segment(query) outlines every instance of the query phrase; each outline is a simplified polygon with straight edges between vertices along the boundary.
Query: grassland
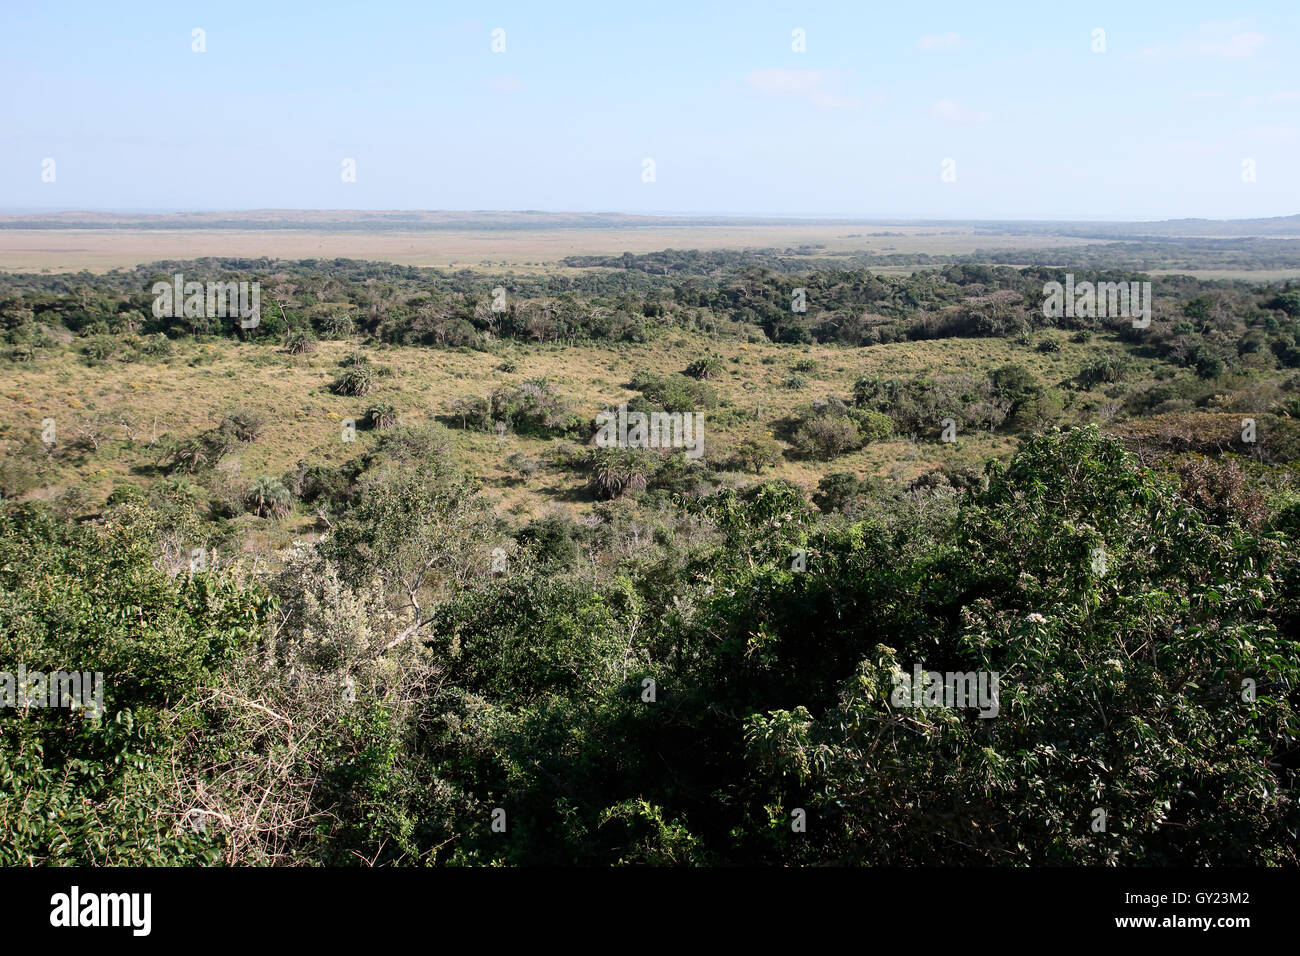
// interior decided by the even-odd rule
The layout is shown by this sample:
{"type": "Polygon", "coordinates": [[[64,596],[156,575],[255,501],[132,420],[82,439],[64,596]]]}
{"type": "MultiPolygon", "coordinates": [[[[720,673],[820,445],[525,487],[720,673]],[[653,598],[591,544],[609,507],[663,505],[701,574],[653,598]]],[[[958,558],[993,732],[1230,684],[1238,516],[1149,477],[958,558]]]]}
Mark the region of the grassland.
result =
{"type": "Polygon", "coordinates": [[[1086,245],[1090,240],[978,235],[972,227],[888,227],[889,236],[871,236],[871,229],[856,224],[795,225],[563,228],[504,230],[495,229],[368,233],[301,230],[268,230],[16,229],[0,229],[0,272],[101,272],[161,260],[193,259],[202,257],[349,258],[438,267],[510,266],[516,268],[538,268],[571,255],[642,253],[671,248],[704,250],[820,246],[823,252],[926,253],[939,256],[972,253],[978,248],[1024,248],[1039,245],[1086,245]]]}
{"type": "MultiPolygon", "coordinates": [[[[394,403],[403,424],[420,424],[446,415],[448,402],[459,395],[487,395],[498,386],[543,376],[585,416],[633,397],[627,385],[635,371],[676,372],[708,350],[723,356],[726,370],[713,381],[723,404],[705,418],[705,459],[720,460],[734,443],[748,435],[765,433],[797,405],[830,394],[848,396],[860,374],[909,375],[987,368],[1015,360],[1048,384],[1062,382],[1112,346],[1101,336],[1083,345],[1058,332],[1062,350],[1051,355],[1005,340],[952,339],[890,344],[864,349],[814,346],[799,347],[717,341],[691,332],[642,345],[585,345],[579,348],[510,344],[489,352],[370,346],[363,351],[394,370],[365,398],[340,397],[328,389],[342,359],[357,348],[350,342],[323,342],[315,353],[294,357],[278,347],[226,341],[199,343],[178,340],[175,353],[164,361],[88,365],[70,352],[12,369],[5,383],[0,433],[12,437],[38,433],[43,419],[53,418],[61,438],[70,440],[94,421],[102,434],[98,448],[60,459],[60,474],[44,493],[77,486],[99,501],[118,483],[148,484],[163,446],[214,426],[223,413],[240,406],[262,411],[269,419],[264,435],[222,461],[214,481],[245,482],[262,475],[279,476],[299,460],[335,464],[357,455],[376,435],[360,429],[354,443],[343,442],[343,419],[361,419],[368,404],[383,398],[394,403]],[[807,387],[794,391],[782,386],[794,362],[815,361],[815,371],[803,373],[807,387]],[[497,368],[508,358],[516,370],[507,374],[497,368]]],[[[482,480],[499,513],[534,517],[556,507],[578,513],[592,506],[579,474],[546,464],[554,441],[452,428],[455,455],[482,480]],[[505,460],[518,451],[545,464],[535,475],[521,478],[505,460]]],[[[950,445],[898,436],[827,463],[786,460],[764,473],[812,488],[828,470],[907,480],[940,463],[969,464],[1011,451],[1016,439],[1005,434],[974,433],[950,445]]],[[[267,523],[246,516],[247,524],[267,530],[267,523]]],[[[272,534],[291,534],[292,521],[272,534]]]]}

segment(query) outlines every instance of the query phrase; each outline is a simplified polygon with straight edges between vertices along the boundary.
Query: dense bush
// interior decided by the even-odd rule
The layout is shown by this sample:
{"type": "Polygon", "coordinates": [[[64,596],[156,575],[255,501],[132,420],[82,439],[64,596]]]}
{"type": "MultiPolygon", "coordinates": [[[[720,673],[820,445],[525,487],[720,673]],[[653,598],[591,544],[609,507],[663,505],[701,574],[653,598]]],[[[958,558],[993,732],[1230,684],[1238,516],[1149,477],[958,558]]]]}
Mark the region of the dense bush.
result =
{"type": "Polygon", "coordinates": [[[639,411],[691,412],[715,408],[719,401],[713,388],[705,382],[679,374],[657,375],[646,372],[637,372],[630,384],[631,388],[642,393],[639,398],[629,403],[629,409],[639,411]]]}
{"type": "Polygon", "coordinates": [[[218,427],[218,431],[231,437],[235,440],[241,442],[253,442],[260,436],[266,425],[266,414],[258,410],[243,408],[230,412],[223,417],[218,427]]]}
{"type": "MultiPolygon", "coordinates": [[[[1087,428],[1036,437],[983,476],[930,474],[901,494],[843,472],[824,477],[814,498],[824,520],[788,481],[688,496],[657,526],[617,501],[598,507],[593,525],[553,512],[500,539],[489,508],[449,464],[400,463],[361,476],[364,492],[342,502],[323,541],[298,545],[261,583],[204,571],[168,575],[159,558],[184,554],[202,532],[191,512],[158,512],[139,494],[123,494],[100,521],[76,524],[34,505],[0,506],[0,653],[33,669],[68,666],[105,672],[105,715],[7,709],[0,714],[0,822],[13,837],[0,848],[5,863],[424,862],[539,864],[1296,864],[1295,739],[1300,575],[1289,518],[1260,522],[1262,503],[1236,469],[1191,463],[1178,480],[1141,467],[1120,442],[1087,428]],[[996,713],[898,703],[895,683],[914,669],[1000,674],[996,713]],[[659,557],[594,572],[598,549],[639,539],[659,557]],[[507,807],[511,840],[501,840],[486,824],[494,807],[507,807]],[[792,808],[808,811],[807,833],[789,829],[792,808]]],[[[594,449],[592,478],[606,496],[651,486],[675,459],[627,449],[594,449]]]]}
{"type": "Polygon", "coordinates": [[[796,453],[805,457],[826,460],[860,448],[866,444],[887,438],[893,433],[893,423],[888,417],[871,409],[850,407],[834,397],[822,402],[818,402],[802,410],[793,423],[790,439],[796,453]]]}
{"type": "Polygon", "coordinates": [[[397,424],[398,420],[396,409],[392,402],[383,400],[372,403],[367,409],[365,415],[365,422],[368,427],[374,429],[386,429],[391,428],[397,424]]]}
{"type": "Polygon", "coordinates": [[[309,328],[292,328],[287,330],[282,338],[282,344],[289,353],[297,355],[306,354],[316,350],[318,343],[315,333],[309,328]]]}
{"type": "MultiPolygon", "coordinates": [[[[589,270],[512,276],[507,311],[493,308],[486,276],[373,263],[221,261],[224,277],[259,274],[284,304],[256,335],[200,318],[155,319],[142,296],[150,269],[88,277],[7,276],[0,311],[4,355],[41,377],[59,352],[93,362],[159,360],[184,336],[236,336],[254,366],[309,374],[314,364],[270,347],[301,354],[318,335],[358,340],[337,371],[340,394],[370,394],[387,374],[360,346],[386,342],[482,352],[429,359],[459,381],[500,363],[484,391],[429,411],[500,440],[399,423],[388,398],[360,402],[375,433],[345,445],[319,417],[322,458],[246,484],[226,454],[282,463],[261,412],[237,409],[197,436],[163,436],[124,471],[107,468],[112,452],[148,440],[148,424],[110,419],[90,401],[48,447],[27,420],[0,440],[0,661],[104,671],[107,713],[0,709],[0,863],[156,863],[557,865],[1298,864],[1295,746],[1300,614],[1295,464],[1300,457],[1300,377],[1300,312],[1291,286],[1158,275],[1152,326],[1085,317],[1044,323],[1040,289],[1063,274],[1057,265],[1014,268],[934,257],[915,275],[869,273],[865,257],[786,253],[656,253],[603,260],[589,270]],[[588,338],[634,343],[659,337],[679,355],[705,341],[718,350],[677,373],[637,372],[633,410],[708,413],[706,458],[648,449],[590,447],[591,422],[547,381],[513,376],[588,338]],[[997,716],[896,701],[893,685],[915,669],[1000,674],[997,716]],[[980,450],[1006,439],[925,450],[910,440],[824,468],[801,460],[780,469],[794,480],[753,481],[785,456],[828,461],[896,435],[935,438],[945,417],[964,429],[1022,433],[1020,451],[986,467],[980,450]],[[833,396],[772,417],[772,383],[801,388],[865,369],[849,402],[833,396]],[[982,335],[991,368],[958,366],[970,347],[906,346],[907,341],[982,335]],[[479,477],[459,472],[455,447],[485,450],[479,477]],[[1115,436],[1091,428],[1031,433],[1096,418],[1115,436]],[[488,826],[496,807],[508,811],[508,840],[488,826]],[[808,832],[790,830],[792,809],[808,811],[808,832]],[[807,290],[808,314],[790,312],[797,288],[807,290]],[[767,346],[813,339],[845,349],[767,346]]],[[[1039,252],[1030,261],[1116,261],[1111,243],[1039,252]]],[[[201,374],[231,374],[219,344],[180,349],[201,374]]],[[[1156,263],[1166,247],[1141,243],[1156,263]]]]}
{"type": "Polygon", "coordinates": [[[373,371],[366,365],[354,365],[347,368],[336,377],[330,388],[335,394],[347,396],[366,396],[374,386],[375,376],[373,371]]]}
{"type": "Polygon", "coordinates": [[[203,731],[203,723],[180,713],[181,701],[196,702],[213,674],[250,653],[271,606],[265,591],[216,574],[170,577],[155,566],[155,545],[163,530],[156,515],[139,503],[122,505],[102,526],[73,525],[38,509],[18,506],[0,511],[0,659],[48,674],[57,670],[102,672],[104,713],[98,716],[68,709],[0,708],[0,865],[161,865],[219,860],[223,845],[220,834],[190,826],[175,798],[172,760],[189,734],[203,731]]]}
{"type": "Polygon", "coordinates": [[[693,378],[702,380],[712,378],[719,374],[724,367],[721,358],[716,355],[708,355],[692,361],[685,370],[685,374],[693,378]]]}
{"type": "Polygon", "coordinates": [[[495,390],[490,399],[490,415],[493,421],[501,422],[516,432],[546,436],[557,435],[584,436],[588,423],[575,414],[568,400],[559,395],[551,384],[540,378],[524,382],[514,387],[504,386],[495,390]]]}

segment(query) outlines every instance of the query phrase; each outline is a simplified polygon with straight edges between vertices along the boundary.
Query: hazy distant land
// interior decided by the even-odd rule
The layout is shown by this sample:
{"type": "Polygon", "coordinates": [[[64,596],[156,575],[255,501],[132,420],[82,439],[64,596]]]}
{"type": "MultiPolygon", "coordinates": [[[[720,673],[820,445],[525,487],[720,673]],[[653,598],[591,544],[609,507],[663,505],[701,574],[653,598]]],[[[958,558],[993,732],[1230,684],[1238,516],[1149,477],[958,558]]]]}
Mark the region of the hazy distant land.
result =
{"type": "Polygon", "coordinates": [[[826,264],[901,270],[953,261],[982,261],[1016,265],[1107,265],[1158,272],[1181,271],[1209,278],[1243,276],[1259,279],[1300,277],[1300,216],[1224,221],[1193,219],[1152,222],[1047,222],[855,220],[644,216],[611,213],[295,210],[145,214],[93,212],[11,213],[0,215],[0,271],[106,271],[154,261],[205,257],[352,258],[425,266],[542,268],[570,256],[615,256],[669,249],[756,250],[829,259],[826,264]]]}

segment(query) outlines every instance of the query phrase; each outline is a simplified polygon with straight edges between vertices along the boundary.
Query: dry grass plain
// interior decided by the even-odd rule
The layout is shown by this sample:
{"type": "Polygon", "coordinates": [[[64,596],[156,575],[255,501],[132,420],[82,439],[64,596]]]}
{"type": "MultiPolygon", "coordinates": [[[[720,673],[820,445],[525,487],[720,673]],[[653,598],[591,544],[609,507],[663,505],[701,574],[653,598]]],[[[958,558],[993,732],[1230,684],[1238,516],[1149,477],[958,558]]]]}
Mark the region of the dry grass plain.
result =
{"type": "Polygon", "coordinates": [[[675,249],[784,249],[808,245],[823,246],[823,252],[966,254],[981,249],[1082,245],[1092,240],[981,234],[969,227],[867,226],[856,224],[722,226],[720,225],[437,230],[416,232],[382,231],[362,233],[350,231],[185,229],[0,229],[0,272],[102,272],[162,260],[182,260],[202,257],[347,258],[434,267],[468,267],[555,268],[552,264],[569,255],[617,255],[675,249]],[[879,232],[896,233],[888,236],[870,235],[879,232]]]}
{"type": "MultiPolygon", "coordinates": [[[[562,347],[504,344],[490,352],[371,346],[363,351],[393,370],[366,398],[339,397],[328,390],[341,360],[357,346],[347,342],[323,342],[315,353],[296,357],[275,346],[221,342],[179,342],[168,360],[108,363],[91,367],[69,349],[26,366],[9,365],[0,403],[0,435],[11,438],[40,434],[42,418],[55,418],[60,442],[71,442],[86,421],[99,420],[103,436],[98,449],[60,453],[57,478],[32,496],[45,497],[78,485],[95,503],[120,482],[146,486],[163,445],[215,426],[224,412],[243,405],[262,411],[269,420],[263,437],[237,448],[206,481],[238,486],[263,475],[280,476],[297,461],[336,464],[358,456],[377,436],[358,429],[355,444],[342,441],[342,419],[360,419],[370,401],[393,401],[403,424],[419,424],[444,414],[452,397],[488,394],[498,386],[544,376],[586,416],[634,396],[626,386],[635,371],[677,372],[708,350],[724,357],[725,370],[713,382],[724,404],[704,419],[705,459],[725,458],[727,449],[746,435],[765,433],[797,405],[830,394],[848,396],[858,375],[946,374],[984,370],[1010,360],[1027,366],[1046,384],[1058,384],[1108,348],[1103,338],[1076,344],[1059,332],[1062,350],[1051,355],[1005,340],[952,339],[891,344],[859,349],[742,344],[671,333],[646,345],[562,347]],[[793,391],[782,386],[796,360],[816,361],[805,388],[793,391]],[[509,374],[497,368],[508,358],[517,368],[509,374]]],[[[463,466],[479,477],[499,513],[527,517],[560,507],[578,514],[592,507],[581,476],[548,463],[552,440],[451,429],[454,453],[463,466]],[[520,478],[505,460],[519,451],[544,465],[533,477],[520,478]]],[[[831,470],[907,480],[942,462],[972,464],[1013,451],[1015,439],[1004,434],[961,434],[956,445],[902,437],[872,445],[831,462],[785,461],[764,472],[811,488],[831,470]]],[[[243,516],[253,544],[282,542],[312,523],[306,515],[275,522],[243,516]]]]}

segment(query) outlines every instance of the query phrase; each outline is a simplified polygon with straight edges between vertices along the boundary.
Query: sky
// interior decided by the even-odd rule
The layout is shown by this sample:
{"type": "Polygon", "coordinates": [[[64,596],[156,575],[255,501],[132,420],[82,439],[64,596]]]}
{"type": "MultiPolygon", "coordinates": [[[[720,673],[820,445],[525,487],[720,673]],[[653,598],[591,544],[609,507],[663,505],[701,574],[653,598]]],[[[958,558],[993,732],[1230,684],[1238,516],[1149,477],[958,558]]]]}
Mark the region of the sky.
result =
{"type": "Polygon", "coordinates": [[[660,214],[970,219],[1078,219],[1239,218],[1300,214],[1300,2],[1285,0],[1243,5],[1176,0],[1077,3],[1035,2],[564,2],[479,3],[409,2],[172,2],[0,0],[0,209],[157,211],[273,208],[603,211],[660,214]]]}

